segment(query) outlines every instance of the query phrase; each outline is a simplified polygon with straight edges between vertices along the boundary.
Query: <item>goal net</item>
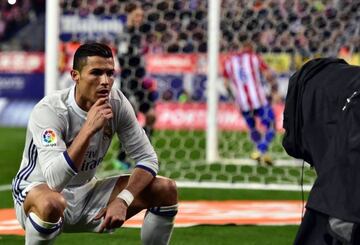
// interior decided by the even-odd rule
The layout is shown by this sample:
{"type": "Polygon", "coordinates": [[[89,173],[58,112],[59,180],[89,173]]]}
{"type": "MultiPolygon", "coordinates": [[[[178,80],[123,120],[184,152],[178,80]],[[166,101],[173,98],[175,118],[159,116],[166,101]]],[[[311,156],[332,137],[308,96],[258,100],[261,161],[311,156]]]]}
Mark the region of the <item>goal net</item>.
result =
{"type": "MultiPolygon", "coordinates": [[[[68,86],[69,78],[66,74],[71,62],[69,58],[79,43],[91,41],[105,42],[114,48],[120,68],[118,85],[133,104],[138,114],[139,120],[149,134],[159,158],[160,166],[160,174],[177,180],[180,186],[242,188],[300,189],[300,182],[304,183],[305,189],[310,189],[316,174],[305,164],[288,156],[281,145],[283,103],[274,104],[276,127],[276,137],[268,149],[274,162],[272,166],[260,164],[248,157],[254,150],[246,124],[238,108],[230,97],[223,84],[222,70],[222,61],[227,54],[238,50],[246,42],[250,42],[275,73],[280,93],[285,98],[289,77],[307,60],[314,57],[339,56],[347,59],[350,63],[359,64],[359,4],[355,1],[347,1],[325,0],[321,1],[301,0],[284,1],[278,0],[257,1],[233,0],[221,0],[219,6],[219,71],[215,86],[218,96],[216,123],[217,127],[216,152],[217,158],[215,162],[207,161],[207,148],[209,131],[207,127],[208,97],[207,89],[209,84],[207,79],[209,54],[209,1],[193,1],[141,0],[133,1],[60,0],[60,38],[61,48],[60,57],[61,87],[68,86]]],[[[132,161],[123,154],[118,158],[121,147],[117,139],[115,139],[103,165],[103,175],[132,171],[132,161]]]]}

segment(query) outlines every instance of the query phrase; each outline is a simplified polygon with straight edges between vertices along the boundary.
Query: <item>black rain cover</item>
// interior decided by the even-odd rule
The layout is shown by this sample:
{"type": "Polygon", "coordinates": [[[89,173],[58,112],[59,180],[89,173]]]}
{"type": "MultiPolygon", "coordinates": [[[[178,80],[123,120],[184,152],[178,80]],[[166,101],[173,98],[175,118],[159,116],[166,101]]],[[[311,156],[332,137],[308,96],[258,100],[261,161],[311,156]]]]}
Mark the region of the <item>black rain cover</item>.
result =
{"type": "Polygon", "coordinates": [[[322,58],[309,61],[297,72],[290,78],[284,114],[284,126],[285,132],[283,140],[283,145],[288,154],[293,157],[303,159],[314,167],[318,176],[309,197],[307,206],[323,213],[349,221],[360,223],[360,67],[348,65],[343,59],[322,58]]]}

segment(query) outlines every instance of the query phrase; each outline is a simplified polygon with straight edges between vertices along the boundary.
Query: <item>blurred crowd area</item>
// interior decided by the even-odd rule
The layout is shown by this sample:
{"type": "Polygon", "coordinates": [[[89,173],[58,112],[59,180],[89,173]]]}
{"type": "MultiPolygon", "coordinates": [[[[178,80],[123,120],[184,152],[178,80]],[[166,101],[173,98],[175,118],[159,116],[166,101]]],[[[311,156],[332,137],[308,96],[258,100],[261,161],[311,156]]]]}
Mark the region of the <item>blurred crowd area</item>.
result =
{"type": "Polygon", "coordinates": [[[44,51],[45,20],[45,0],[17,0],[16,4],[11,5],[5,0],[0,0],[0,51],[5,50],[44,51]]]}
{"type": "MultiPolygon", "coordinates": [[[[360,51],[360,0],[221,0],[221,38],[220,48],[222,52],[238,50],[244,41],[252,41],[258,52],[279,52],[296,53],[306,57],[310,57],[318,55],[336,56],[341,49],[351,53],[360,51]]],[[[61,10],[61,15],[76,15],[82,17],[94,16],[109,17],[118,17],[119,21],[126,19],[128,12],[127,8],[129,4],[136,4],[142,7],[144,11],[144,22],[135,31],[144,38],[148,48],[155,52],[178,53],[191,53],[196,52],[205,53],[207,49],[208,1],[199,0],[72,0],[60,0],[61,10]]],[[[38,30],[44,27],[45,0],[18,0],[16,5],[9,5],[6,0],[0,2],[0,33],[1,49],[38,50],[44,50],[44,30],[38,30]]],[[[92,40],[106,42],[115,46],[118,39],[99,37],[100,40],[92,40]]],[[[85,42],[90,40],[83,40],[75,35],[65,41],[85,42]]]]}

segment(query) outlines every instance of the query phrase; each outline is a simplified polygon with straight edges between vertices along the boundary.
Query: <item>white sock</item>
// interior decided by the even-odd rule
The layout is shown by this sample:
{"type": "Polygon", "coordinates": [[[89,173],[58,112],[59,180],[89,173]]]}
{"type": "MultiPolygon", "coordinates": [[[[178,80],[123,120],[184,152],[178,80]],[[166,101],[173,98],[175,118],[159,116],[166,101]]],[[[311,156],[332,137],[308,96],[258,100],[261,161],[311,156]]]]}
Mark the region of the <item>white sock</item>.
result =
{"type": "Polygon", "coordinates": [[[61,217],[57,223],[46,222],[40,219],[35,213],[31,212],[27,218],[25,224],[26,235],[25,238],[25,244],[28,245],[44,245],[53,244],[58,234],[60,234],[61,230],[62,222],[63,224],[61,217]]]}
{"type": "Polygon", "coordinates": [[[141,239],[143,245],[165,245],[169,244],[174,224],[174,219],[177,212],[178,204],[170,206],[164,207],[160,207],[152,208],[148,210],[145,216],[143,225],[141,231],[141,239]]]}

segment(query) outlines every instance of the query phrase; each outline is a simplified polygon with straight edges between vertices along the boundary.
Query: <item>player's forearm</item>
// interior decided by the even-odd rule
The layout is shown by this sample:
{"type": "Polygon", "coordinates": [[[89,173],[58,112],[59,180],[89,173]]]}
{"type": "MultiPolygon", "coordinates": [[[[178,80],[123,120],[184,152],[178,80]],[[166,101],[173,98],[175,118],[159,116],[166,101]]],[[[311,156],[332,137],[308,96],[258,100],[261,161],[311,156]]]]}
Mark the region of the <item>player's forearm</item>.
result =
{"type": "MultiPolygon", "coordinates": [[[[77,173],[76,169],[72,165],[71,159],[69,162],[68,156],[66,152],[62,154],[58,154],[51,157],[43,161],[42,160],[41,168],[46,181],[50,189],[54,191],[61,192],[77,173]]],[[[39,154],[43,155],[42,151],[45,151],[40,149],[39,154]]]]}
{"type": "Polygon", "coordinates": [[[86,151],[89,145],[90,140],[94,133],[88,128],[85,124],[74,139],[71,145],[67,148],[67,152],[74,165],[74,166],[77,170],[80,169],[83,162],[86,151]]]}
{"type": "Polygon", "coordinates": [[[135,168],[131,175],[129,179],[128,184],[125,189],[126,189],[131,192],[134,197],[136,197],[144,188],[150,184],[150,183],[154,178],[154,176],[149,171],[139,168],[135,168]]]}

